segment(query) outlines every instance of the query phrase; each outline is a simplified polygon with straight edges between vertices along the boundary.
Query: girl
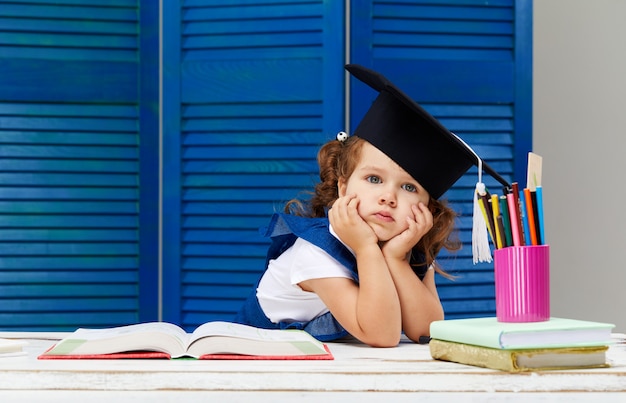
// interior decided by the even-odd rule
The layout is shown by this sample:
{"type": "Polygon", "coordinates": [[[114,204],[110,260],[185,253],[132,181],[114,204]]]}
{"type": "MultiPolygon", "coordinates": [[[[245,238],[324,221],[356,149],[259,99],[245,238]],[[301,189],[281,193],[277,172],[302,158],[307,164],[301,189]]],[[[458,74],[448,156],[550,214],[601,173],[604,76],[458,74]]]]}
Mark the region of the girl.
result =
{"type": "Polygon", "coordinates": [[[323,341],[333,340],[348,334],[371,346],[388,347],[397,345],[403,332],[412,341],[428,335],[430,323],[444,316],[434,280],[434,271],[447,275],[434,261],[441,248],[456,250],[461,245],[452,237],[456,213],[437,199],[477,160],[475,154],[424,110],[378,73],[355,65],[347,65],[346,69],[380,93],[350,139],[344,133],[322,147],[318,155],[320,180],[310,201],[304,203],[296,199],[288,203],[283,214],[275,214],[265,234],[273,239],[266,260],[266,270],[258,285],[236,318],[236,322],[267,328],[302,328],[323,341]]]}

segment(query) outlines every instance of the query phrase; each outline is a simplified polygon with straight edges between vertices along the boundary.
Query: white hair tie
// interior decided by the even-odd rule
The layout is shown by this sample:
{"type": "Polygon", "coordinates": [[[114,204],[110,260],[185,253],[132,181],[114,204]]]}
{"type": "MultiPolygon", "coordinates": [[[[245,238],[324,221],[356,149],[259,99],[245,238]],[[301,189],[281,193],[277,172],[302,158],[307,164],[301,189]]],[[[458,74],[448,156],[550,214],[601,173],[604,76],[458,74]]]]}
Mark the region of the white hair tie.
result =
{"type": "Polygon", "coordinates": [[[348,139],[349,135],[345,132],[343,131],[341,131],[337,133],[336,138],[339,141],[343,143],[344,142],[348,139]]]}

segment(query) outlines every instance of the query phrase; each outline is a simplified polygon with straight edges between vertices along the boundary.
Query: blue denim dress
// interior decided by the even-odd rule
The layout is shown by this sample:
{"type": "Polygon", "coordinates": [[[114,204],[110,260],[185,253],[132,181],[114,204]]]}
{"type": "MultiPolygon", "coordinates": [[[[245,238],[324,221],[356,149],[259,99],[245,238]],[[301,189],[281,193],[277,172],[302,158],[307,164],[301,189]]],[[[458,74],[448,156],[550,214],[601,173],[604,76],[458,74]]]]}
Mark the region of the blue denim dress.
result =
{"type": "MultiPolygon", "coordinates": [[[[293,244],[298,237],[303,239],[321,248],[351,271],[353,279],[358,283],[358,275],[355,257],[345,245],[329,232],[329,223],[327,218],[306,218],[277,212],[272,218],[269,225],[264,232],[264,236],[273,239],[268,251],[265,265],[266,269],[270,260],[278,257],[293,244]]],[[[326,313],[307,322],[285,322],[273,323],[264,313],[256,296],[257,284],[236,316],[233,322],[269,329],[298,329],[305,330],[320,341],[331,341],[348,335],[347,331],[340,325],[330,312],[326,313]]],[[[424,265],[413,266],[414,273],[422,280],[428,268],[424,265]]],[[[424,262],[424,255],[414,253],[412,263],[424,262]]]]}
{"type": "MultiPolygon", "coordinates": [[[[293,245],[297,238],[301,238],[321,248],[351,271],[353,279],[358,282],[358,276],[355,257],[340,241],[329,232],[329,223],[327,218],[308,218],[280,213],[273,215],[269,225],[264,232],[264,237],[270,237],[272,242],[268,250],[265,266],[267,268],[269,261],[276,258],[293,245]]],[[[284,322],[274,323],[269,320],[261,308],[256,295],[257,283],[233,322],[269,329],[302,329],[321,341],[331,341],[348,335],[347,331],[337,322],[330,311],[307,322],[284,322]]]]}

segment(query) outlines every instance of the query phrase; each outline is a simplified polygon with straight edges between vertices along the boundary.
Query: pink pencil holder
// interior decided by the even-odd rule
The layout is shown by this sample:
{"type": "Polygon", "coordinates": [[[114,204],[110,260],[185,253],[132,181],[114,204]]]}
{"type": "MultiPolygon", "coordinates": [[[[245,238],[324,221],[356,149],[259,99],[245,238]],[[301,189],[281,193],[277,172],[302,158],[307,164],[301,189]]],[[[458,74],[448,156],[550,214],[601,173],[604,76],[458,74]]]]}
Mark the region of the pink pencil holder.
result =
{"type": "Polygon", "coordinates": [[[496,305],[496,317],[499,322],[538,322],[548,320],[550,316],[549,267],[549,245],[539,245],[537,246],[512,246],[496,250],[494,254],[496,305]]]}

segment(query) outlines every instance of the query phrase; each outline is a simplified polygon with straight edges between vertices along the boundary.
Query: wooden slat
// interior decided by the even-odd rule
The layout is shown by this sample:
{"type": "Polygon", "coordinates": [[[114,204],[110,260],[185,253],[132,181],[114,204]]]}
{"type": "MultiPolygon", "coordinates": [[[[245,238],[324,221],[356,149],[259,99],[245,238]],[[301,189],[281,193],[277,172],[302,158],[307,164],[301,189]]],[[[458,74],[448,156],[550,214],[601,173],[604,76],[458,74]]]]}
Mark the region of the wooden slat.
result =
{"type": "Polygon", "coordinates": [[[207,20],[195,21],[191,20],[186,23],[184,27],[184,34],[188,36],[184,38],[184,47],[186,47],[187,40],[196,35],[247,35],[246,37],[259,34],[264,34],[272,32],[281,32],[279,33],[302,31],[308,32],[313,31],[315,32],[320,30],[320,24],[321,16],[310,16],[305,17],[281,19],[278,23],[276,19],[254,20],[241,20],[234,24],[232,20],[207,20]]]}
{"type": "MultiPolygon", "coordinates": [[[[27,241],[31,242],[42,241],[67,242],[105,242],[109,241],[120,242],[137,241],[138,238],[136,229],[123,230],[119,229],[112,230],[87,228],[89,229],[78,228],[75,226],[61,229],[57,228],[41,228],[29,229],[19,226],[22,228],[14,229],[0,229],[0,238],[6,242],[27,241]]],[[[111,254],[112,252],[103,252],[100,253],[111,254]]],[[[103,243],[101,247],[108,247],[103,243]]],[[[27,276],[28,272],[22,275],[27,276]]],[[[85,273],[86,277],[90,273],[85,273]]]]}
{"type": "Polygon", "coordinates": [[[119,256],[112,257],[106,256],[96,256],[95,258],[85,257],[57,257],[53,256],[47,257],[17,257],[7,256],[0,260],[0,269],[13,270],[71,270],[79,272],[83,270],[87,271],[94,270],[103,270],[112,269],[116,270],[125,269],[137,270],[138,258],[134,256],[131,257],[119,256]]]}
{"type": "Polygon", "coordinates": [[[65,5],[58,3],[53,5],[49,3],[31,4],[3,4],[2,11],[4,17],[19,18],[50,19],[50,20],[61,19],[98,20],[107,20],[126,21],[137,22],[137,15],[132,3],[130,2],[124,7],[100,7],[96,2],[85,6],[85,2],[65,5]]]}
{"type": "Polygon", "coordinates": [[[50,298],[46,299],[34,298],[7,299],[3,300],[3,305],[6,307],[7,311],[11,310],[16,312],[23,311],[37,311],[42,313],[59,313],[76,312],[78,305],[85,311],[98,312],[103,312],[111,311],[111,306],[115,306],[118,310],[132,311],[136,309],[137,301],[133,298],[116,297],[112,296],[105,298],[81,298],[72,296],[71,298],[50,298]]]}
{"type": "MultiPolygon", "coordinates": [[[[221,61],[228,58],[221,54],[215,62],[202,54],[202,60],[183,61],[181,67],[181,101],[185,104],[210,104],[215,105],[237,103],[260,103],[264,105],[269,102],[276,103],[298,102],[309,103],[323,101],[322,88],[310,79],[320,76],[323,67],[318,57],[306,58],[306,54],[298,54],[298,58],[294,57],[280,59],[262,54],[263,50],[259,50],[259,55],[246,51],[236,53],[248,56],[247,60],[228,62],[221,61]]],[[[211,54],[220,54],[218,50],[209,50],[211,54]]],[[[284,56],[286,51],[283,49],[278,53],[284,56]]]]}
{"type": "MultiPolygon", "coordinates": [[[[109,327],[137,323],[137,318],[136,313],[131,310],[127,310],[113,313],[111,312],[91,312],[87,313],[75,312],[42,312],[37,314],[37,322],[33,321],[32,314],[26,313],[13,313],[8,315],[0,313],[0,323],[4,323],[3,329],[8,330],[39,331],[66,331],[70,332],[76,330],[78,324],[83,327],[109,327]]],[[[81,300],[76,298],[76,304],[80,307],[81,300]]],[[[49,302],[53,303],[54,299],[49,302]]]]}
{"type": "MultiPolygon", "coordinates": [[[[83,273],[78,277],[74,271],[64,271],[60,270],[54,271],[45,270],[22,273],[19,277],[13,272],[5,270],[0,273],[0,281],[3,283],[10,283],[14,285],[25,284],[44,284],[48,285],[55,284],[89,284],[134,283],[137,281],[137,273],[131,270],[125,271],[120,270],[116,271],[113,279],[110,271],[103,270],[99,271],[92,271],[83,273]]],[[[54,310],[54,307],[49,308],[54,310]]]]}
{"type": "Polygon", "coordinates": [[[185,265],[188,270],[183,273],[182,279],[189,279],[188,283],[191,283],[191,281],[198,272],[207,273],[212,276],[216,273],[221,276],[221,273],[228,273],[230,283],[239,283],[243,277],[247,281],[253,282],[259,278],[254,279],[250,277],[250,273],[258,273],[263,262],[259,262],[259,257],[244,256],[228,257],[214,255],[200,258],[194,257],[185,258],[185,265]]]}
{"type": "MultiPolygon", "coordinates": [[[[101,7],[136,7],[137,3],[137,0],[90,0],[89,5],[101,7]]],[[[54,4],[59,5],[85,5],[85,0],[54,0],[54,4]]],[[[26,4],[51,4],[50,0],[10,0],[11,3],[26,4]]]]}
{"type": "Polygon", "coordinates": [[[513,21],[513,11],[511,7],[497,7],[483,8],[468,6],[458,6],[447,4],[443,6],[439,6],[432,4],[423,5],[406,3],[406,4],[387,2],[374,2],[373,12],[375,17],[383,19],[408,19],[420,21],[425,20],[434,20],[441,21],[443,15],[446,20],[468,20],[491,21],[513,21]]]}
{"type": "MultiPolygon", "coordinates": [[[[117,102],[123,103],[137,101],[137,70],[136,61],[128,62],[126,58],[136,59],[136,55],[124,54],[119,56],[120,62],[111,62],[108,55],[106,59],[95,62],[82,60],[81,52],[71,55],[71,64],[66,60],[46,60],[45,54],[37,58],[37,63],[30,60],[34,55],[30,54],[20,55],[24,58],[9,59],[0,49],[0,57],[4,58],[0,66],[0,77],[12,77],[11,81],[3,81],[3,100],[22,102],[36,101],[45,103],[70,100],[76,102],[112,103],[117,102]]],[[[53,58],[57,59],[62,55],[54,55],[53,58]]]]}

